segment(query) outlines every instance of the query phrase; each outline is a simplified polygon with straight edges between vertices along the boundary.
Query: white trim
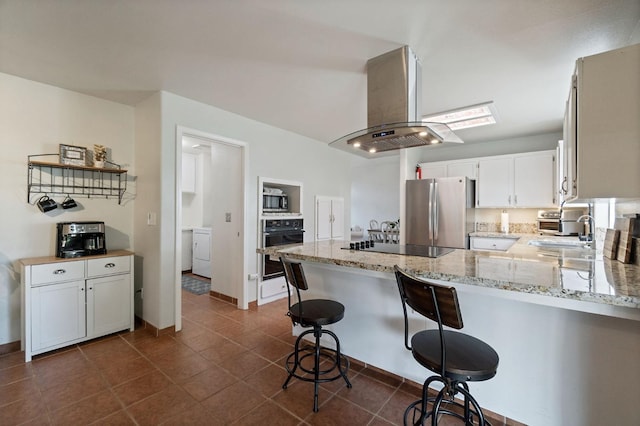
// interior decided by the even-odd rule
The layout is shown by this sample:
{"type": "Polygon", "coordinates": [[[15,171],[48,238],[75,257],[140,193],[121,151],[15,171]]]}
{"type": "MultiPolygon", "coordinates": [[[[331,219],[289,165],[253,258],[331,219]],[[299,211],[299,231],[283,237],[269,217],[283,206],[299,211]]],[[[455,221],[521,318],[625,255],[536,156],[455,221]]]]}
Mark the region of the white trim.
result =
{"type": "Polygon", "coordinates": [[[249,245],[247,240],[248,236],[246,232],[247,226],[247,187],[249,168],[249,147],[247,143],[227,137],[177,125],[176,130],[176,162],[174,166],[176,171],[175,202],[175,237],[176,245],[174,265],[175,269],[174,273],[176,285],[175,310],[175,323],[176,331],[181,330],[181,268],[180,268],[182,249],[181,243],[182,221],[181,174],[176,172],[181,169],[182,155],[182,139],[186,136],[204,139],[211,143],[224,144],[241,148],[241,160],[242,164],[241,177],[241,186],[243,190],[243,200],[241,208],[242,222],[242,230],[241,253],[243,259],[242,274],[242,287],[238,299],[237,308],[247,310],[249,297],[248,290],[249,283],[247,278],[248,262],[245,252],[249,245]]]}

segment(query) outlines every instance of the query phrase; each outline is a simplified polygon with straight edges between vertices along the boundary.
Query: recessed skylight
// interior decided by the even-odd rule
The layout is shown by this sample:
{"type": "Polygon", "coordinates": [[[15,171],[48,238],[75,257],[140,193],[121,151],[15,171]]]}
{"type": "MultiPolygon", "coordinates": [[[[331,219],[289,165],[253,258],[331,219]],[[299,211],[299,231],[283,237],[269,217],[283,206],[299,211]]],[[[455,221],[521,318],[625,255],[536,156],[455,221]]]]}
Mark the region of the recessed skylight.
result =
{"type": "Polygon", "coordinates": [[[422,122],[446,123],[451,130],[458,130],[468,128],[481,126],[496,123],[496,111],[492,101],[486,103],[469,106],[439,113],[423,117],[422,122]]]}

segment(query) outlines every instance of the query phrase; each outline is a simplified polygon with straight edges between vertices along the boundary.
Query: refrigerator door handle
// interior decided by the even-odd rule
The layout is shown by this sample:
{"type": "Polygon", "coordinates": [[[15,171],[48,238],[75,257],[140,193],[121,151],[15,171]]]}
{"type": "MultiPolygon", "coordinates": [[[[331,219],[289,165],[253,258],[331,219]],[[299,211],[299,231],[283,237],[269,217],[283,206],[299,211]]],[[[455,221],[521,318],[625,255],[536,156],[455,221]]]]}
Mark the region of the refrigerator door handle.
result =
{"type": "Polygon", "coordinates": [[[438,189],[438,183],[434,181],[434,186],[433,197],[434,201],[433,206],[433,215],[434,219],[433,234],[434,235],[433,242],[435,246],[438,239],[439,217],[438,198],[439,198],[438,189]]]}
{"type": "Polygon", "coordinates": [[[428,229],[429,233],[428,237],[430,246],[433,245],[433,241],[434,217],[434,183],[432,180],[429,184],[429,190],[428,213],[428,229]]]}

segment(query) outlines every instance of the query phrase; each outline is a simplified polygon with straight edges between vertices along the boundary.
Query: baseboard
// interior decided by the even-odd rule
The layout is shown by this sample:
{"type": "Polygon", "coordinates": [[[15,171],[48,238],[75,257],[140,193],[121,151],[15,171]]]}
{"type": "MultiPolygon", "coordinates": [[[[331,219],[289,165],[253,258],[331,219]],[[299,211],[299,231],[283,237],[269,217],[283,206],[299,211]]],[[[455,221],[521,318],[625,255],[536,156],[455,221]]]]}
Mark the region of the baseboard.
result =
{"type": "Polygon", "coordinates": [[[157,327],[141,318],[136,316],[135,318],[136,330],[140,329],[144,329],[148,331],[152,336],[158,337],[164,335],[175,335],[176,331],[175,330],[175,326],[172,326],[161,329],[157,328],[157,327]]]}
{"type": "Polygon", "coordinates": [[[209,294],[210,296],[224,301],[232,304],[237,305],[237,301],[238,302],[237,298],[231,297],[218,292],[212,291],[210,291],[209,294]]]}
{"type": "Polygon", "coordinates": [[[15,352],[17,352],[21,350],[21,342],[19,341],[14,341],[16,342],[12,342],[0,345],[0,356],[15,352]]]}

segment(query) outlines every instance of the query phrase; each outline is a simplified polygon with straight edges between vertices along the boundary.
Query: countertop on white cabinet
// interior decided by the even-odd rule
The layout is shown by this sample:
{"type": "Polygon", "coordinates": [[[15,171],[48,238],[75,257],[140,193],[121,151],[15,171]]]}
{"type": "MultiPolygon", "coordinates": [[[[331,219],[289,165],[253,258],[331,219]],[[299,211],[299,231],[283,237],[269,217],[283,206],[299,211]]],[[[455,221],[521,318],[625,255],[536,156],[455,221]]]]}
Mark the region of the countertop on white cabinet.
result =
{"type": "Polygon", "coordinates": [[[126,250],[110,250],[106,254],[69,258],[61,258],[53,256],[47,256],[27,258],[20,259],[20,263],[25,266],[44,264],[66,262],[104,258],[113,257],[126,256],[130,256],[136,253],[126,250]]]}

